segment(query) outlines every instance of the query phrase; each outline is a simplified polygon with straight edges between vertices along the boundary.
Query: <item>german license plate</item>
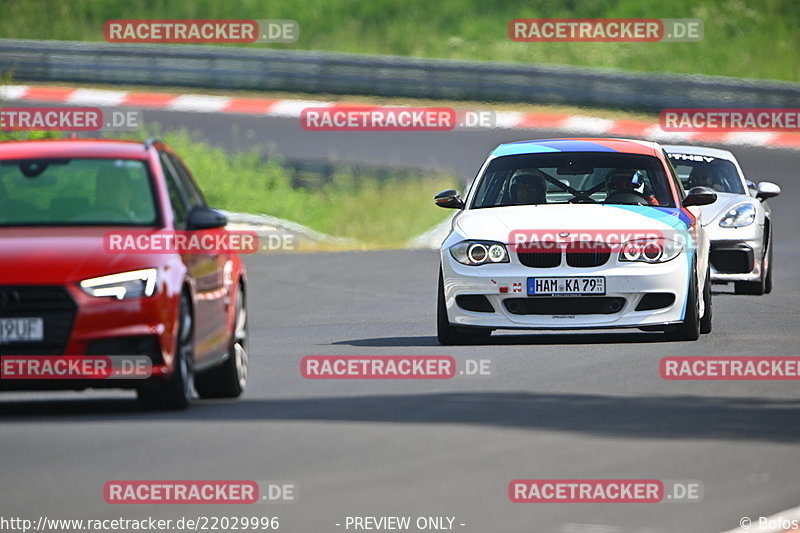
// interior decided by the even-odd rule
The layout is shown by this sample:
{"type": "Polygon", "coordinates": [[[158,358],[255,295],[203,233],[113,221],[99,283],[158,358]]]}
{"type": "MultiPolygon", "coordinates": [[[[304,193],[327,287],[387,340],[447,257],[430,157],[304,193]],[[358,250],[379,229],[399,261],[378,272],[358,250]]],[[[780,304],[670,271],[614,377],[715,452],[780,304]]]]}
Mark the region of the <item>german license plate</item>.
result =
{"type": "Polygon", "coordinates": [[[527,279],[527,292],[529,296],[540,295],[605,295],[605,277],[536,277],[527,279]]]}
{"type": "Polygon", "coordinates": [[[42,341],[44,337],[44,326],[43,319],[36,317],[28,317],[24,318],[0,318],[0,344],[15,342],[31,342],[42,341]]]}

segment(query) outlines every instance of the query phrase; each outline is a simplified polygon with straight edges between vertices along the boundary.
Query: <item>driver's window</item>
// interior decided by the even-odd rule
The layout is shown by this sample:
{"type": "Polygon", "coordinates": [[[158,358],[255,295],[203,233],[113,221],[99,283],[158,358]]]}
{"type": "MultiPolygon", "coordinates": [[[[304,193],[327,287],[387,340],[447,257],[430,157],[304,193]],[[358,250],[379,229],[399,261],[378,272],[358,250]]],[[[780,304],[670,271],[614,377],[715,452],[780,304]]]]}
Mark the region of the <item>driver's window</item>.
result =
{"type": "Polygon", "coordinates": [[[171,154],[167,154],[174,170],[176,171],[176,176],[180,181],[179,183],[181,190],[185,192],[188,202],[191,207],[200,206],[205,206],[206,202],[201,192],[194,182],[189,171],[181,162],[177,157],[171,154]]]}
{"type": "Polygon", "coordinates": [[[187,222],[187,204],[179,188],[176,174],[168,158],[165,153],[161,152],[159,154],[164,175],[168,191],[170,202],[174,213],[175,227],[178,229],[185,229],[187,222]]]}

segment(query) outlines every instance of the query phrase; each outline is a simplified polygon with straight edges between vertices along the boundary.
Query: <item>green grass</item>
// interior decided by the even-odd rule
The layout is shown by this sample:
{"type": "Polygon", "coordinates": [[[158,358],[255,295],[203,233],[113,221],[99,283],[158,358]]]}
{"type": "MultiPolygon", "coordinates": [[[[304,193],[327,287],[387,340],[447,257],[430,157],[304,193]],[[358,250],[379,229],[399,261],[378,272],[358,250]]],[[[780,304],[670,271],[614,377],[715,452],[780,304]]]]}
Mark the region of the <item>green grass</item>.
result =
{"type": "Polygon", "coordinates": [[[293,188],[290,173],[276,161],[265,162],[257,151],[230,153],[199,141],[186,131],[165,133],[162,138],[182,157],[194,174],[210,205],[227,210],[270,215],[297,222],[328,234],[355,239],[370,247],[389,248],[402,247],[408,239],[443,221],[447,213],[433,204],[433,195],[444,189],[457,187],[455,177],[440,175],[382,179],[367,177],[356,178],[346,173],[335,174],[330,182],[314,187],[293,188]]]}
{"type": "Polygon", "coordinates": [[[3,0],[0,36],[11,38],[101,40],[104,21],[115,18],[211,18],[296,19],[302,32],[298,44],[270,46],[277,48],[349,52],[620,68],[634,71],[707,74],[752,78],[800,81],[800,3],[795,0],[536,0],[402,0],[281,0],[267,3],[262,0],[195,0],[187,3],[162,0],[71,0],[65,3],[48,0],[3,0]],[[514,18],[549,18],[699,18],[704,20],[705,40],[695,43],[514,43],[507,37],[507,23],[514,18]]]}

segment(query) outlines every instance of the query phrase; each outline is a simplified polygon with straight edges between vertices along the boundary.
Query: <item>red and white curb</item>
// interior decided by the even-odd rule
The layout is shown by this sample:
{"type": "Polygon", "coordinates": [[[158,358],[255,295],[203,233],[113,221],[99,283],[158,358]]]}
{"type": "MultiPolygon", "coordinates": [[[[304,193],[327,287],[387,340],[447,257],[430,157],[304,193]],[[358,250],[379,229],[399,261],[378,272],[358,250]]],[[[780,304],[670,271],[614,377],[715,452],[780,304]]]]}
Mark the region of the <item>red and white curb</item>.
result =
{"type": "MultiPolygon", "coordinates": [[[[0,100],[42,102],[87,106],[110,107],[127,107],[189,112],[236,114],[270,117],[299,118],[302,110],[308,107],[326,107],[340,109],[355,107],[378,107],[373,104],[361,104],[350,102],[322,102],[314,100],[246,98],[191,94],[103,90],[46,86],[8,85],[0,87],[0,100]]],[[[779,148],[800,149],[800,134],[791,132],[744,132],[722,133],[698,132],[664,132],[657,123],[626,119],[614,120],[588,116],[562,113],[495,111],[495,128],[517,130],[556,130],[596,136],[632,137],[672,143],[688,143],[779,148]]]]}

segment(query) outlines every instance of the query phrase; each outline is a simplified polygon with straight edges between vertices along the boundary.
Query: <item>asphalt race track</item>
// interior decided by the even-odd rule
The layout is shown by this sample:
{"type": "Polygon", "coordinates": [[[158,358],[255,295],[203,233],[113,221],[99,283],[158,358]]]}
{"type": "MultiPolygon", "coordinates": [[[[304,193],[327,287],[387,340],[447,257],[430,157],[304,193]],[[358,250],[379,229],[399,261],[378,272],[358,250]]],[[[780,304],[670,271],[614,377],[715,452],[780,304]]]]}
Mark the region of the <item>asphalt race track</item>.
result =
{"type": "MultiPolygon", "coordinates": [[[[213,515],[279,515],[282,531],[313,533],[342,531],[346,515],[454,516],[457,531],[484,533],[523,532],[720,532],[737,527],[741,517],[765,516],[799,505],[800,399],[796,382],[681,382],[661,380],[657,364],[663,356],[742,355],[798,355],[800,322],[800,191],[797,186],[800,152],[755,148],[733,148],[750,179],[775,181],[784,193],[772,201],[775,225],[775,291],[765,297],[735,296],[723,285],[714,296],[714,331],[697,342],[667,343],[659,334],[628,331],[605,333],[498,335],[484,346],[440,347],[435,340],[437,254],[432,251],[398,251],[248,256],[251,348],[250,382],[245,396],[237,402],[199,402],[185,413],[140,413],[132,393],[107,392],[80,394],[17,393],[0,396],[2,475],[4,506],[30,518],[129,518],[213,515]],[[293,481],[300,493],[297,503],[247,506],[116,506],[103,503],[102,484],[111,479],[241,479],[293,481]],[[617,504],[512,504],[507,497],[508,482],[516,478],[700,480],[705,487],[702,503],[617,504]],[[466,359],[490,361],[492,376],[462,376],[440,381],[315,381],[300,377],[300,359],[307,355],[453,355],[463,369],[466,359]]],[[[302,131],[295,120],[145,112],[146,119],[200,130],[209,141],[236,149],[271,143],[285,156],[450,168],[469,178],[490,148],[503,141],[564,135],[564,132],[318,133],[302,131]],[[242,133],[232,142],[230,130],[237,124],[242,133]]]]}

